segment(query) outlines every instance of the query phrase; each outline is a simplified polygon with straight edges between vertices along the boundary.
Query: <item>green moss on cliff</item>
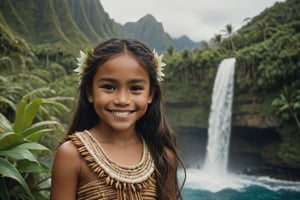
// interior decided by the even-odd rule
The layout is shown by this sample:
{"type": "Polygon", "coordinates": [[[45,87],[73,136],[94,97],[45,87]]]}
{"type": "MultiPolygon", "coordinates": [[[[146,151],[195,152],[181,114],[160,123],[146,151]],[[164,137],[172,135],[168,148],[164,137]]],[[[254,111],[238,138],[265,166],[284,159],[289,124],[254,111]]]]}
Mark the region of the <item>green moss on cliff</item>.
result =
{"type": "Polygon", "coordinates": [[[266,147],[263,152],[263,156],[273,164],[280,166],[287,166],[293,168],[299,168],[300,166],[300,131],[295,128],[294,126],[290,125],[284,125],[286,126],[279,128],[279,133],[282,139],[281,142],[277,142],[272,144],[272,145],[266,147]]]}

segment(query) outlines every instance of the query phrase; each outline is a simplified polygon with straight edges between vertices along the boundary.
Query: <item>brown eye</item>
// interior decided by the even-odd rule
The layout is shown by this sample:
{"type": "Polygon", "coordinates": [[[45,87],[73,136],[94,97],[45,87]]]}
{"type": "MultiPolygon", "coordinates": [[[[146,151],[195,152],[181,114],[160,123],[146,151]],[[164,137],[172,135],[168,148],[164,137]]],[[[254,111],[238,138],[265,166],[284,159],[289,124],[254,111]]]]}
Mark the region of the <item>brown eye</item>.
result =
{"type": "Polygon", "coordinates": [[[137,92],[145,89],[141,86],[132,86],[130,89],[131,91],[136,92],[137,92]]]}
{"type": "Polygon", "coordinates": [[[107,85],[103,85],[100,87],[107,91],[114,91],[115,89],[116,88],[112,85],[106,84],[107,85]]]}

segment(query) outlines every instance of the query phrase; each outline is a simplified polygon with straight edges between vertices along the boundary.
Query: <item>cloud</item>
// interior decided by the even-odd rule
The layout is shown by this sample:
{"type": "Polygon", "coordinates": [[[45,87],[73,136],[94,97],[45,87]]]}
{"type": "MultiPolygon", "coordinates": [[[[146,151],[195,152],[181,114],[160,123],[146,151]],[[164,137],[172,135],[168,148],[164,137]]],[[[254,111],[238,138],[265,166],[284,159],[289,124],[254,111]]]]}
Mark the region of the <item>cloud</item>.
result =
{"type": "Polygon", "coordinates": [[[165,31],[175,38],[184,35],[189,36],[193,41],[208,40],[221,31],[227,24],[231,24],[235,28],[240,28],[243,24],[243,20],[249,17],[251,18],[257,15],[265,9],[272,6],[276,1],[281,2],[284,0],[216,0],[205,1],[201,0],[129,0],[124,1],[116,0],[99,0],[103,6],[105,11],[117,22],[124,24],[127,22],[135,22],[147,14],[152,14],[157,20],[163,24],[165,31]]]}

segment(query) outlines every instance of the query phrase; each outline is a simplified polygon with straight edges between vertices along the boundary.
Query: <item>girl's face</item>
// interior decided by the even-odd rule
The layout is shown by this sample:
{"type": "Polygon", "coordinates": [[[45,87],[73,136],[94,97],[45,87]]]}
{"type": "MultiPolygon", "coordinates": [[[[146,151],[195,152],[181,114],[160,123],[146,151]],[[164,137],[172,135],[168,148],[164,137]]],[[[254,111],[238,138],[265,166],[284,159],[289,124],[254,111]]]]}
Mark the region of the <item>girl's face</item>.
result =
{"type": "Polygon", "coordinates": [[[150,90],[150,83],[149,76],[147,72],[132,55],[125,53],[126,54],[121,54],[108,60],[99,67],[95,76],[94,75],[92,93],[88,95],[89,102],[93,103],[96,112],[100,119],[100,125],[103,128],[107,128],[112,131],[135,131],[135,124],[145,113],[149,104],[152,100],[152,96],[150,90]]]}

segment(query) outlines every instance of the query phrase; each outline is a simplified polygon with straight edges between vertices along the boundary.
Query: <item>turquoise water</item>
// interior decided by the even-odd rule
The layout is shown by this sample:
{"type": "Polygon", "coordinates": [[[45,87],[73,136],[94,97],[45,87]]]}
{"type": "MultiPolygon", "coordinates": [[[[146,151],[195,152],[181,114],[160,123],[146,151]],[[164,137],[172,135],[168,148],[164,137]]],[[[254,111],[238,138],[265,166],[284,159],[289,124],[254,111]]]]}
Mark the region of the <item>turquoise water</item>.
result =
{"type": "Polygon", "coordinates": [[[300,200],[300,182],[294,182],[290,181],[278,180],[267,177],[260,177],[240,175],[230,174],[222,175],[210,174],[197,169],[187,169],[187,177],[185,186],[183,190],[183,199],[186,200],[300,200]]]}
{"type": "Polygon", "coordinates": [[[208,191],[202,190],[192,189],[188,188],[184,188],[183,193],[183,199],[186,200],[299,200],[300,198],[300,192],[285,190],[273,191],[262,187],[256,186],[249,186],[249,187],[243,189],[243,190],[239,191],[231,189],[225,189],[221,191],[214,193],[208,191]]]}

